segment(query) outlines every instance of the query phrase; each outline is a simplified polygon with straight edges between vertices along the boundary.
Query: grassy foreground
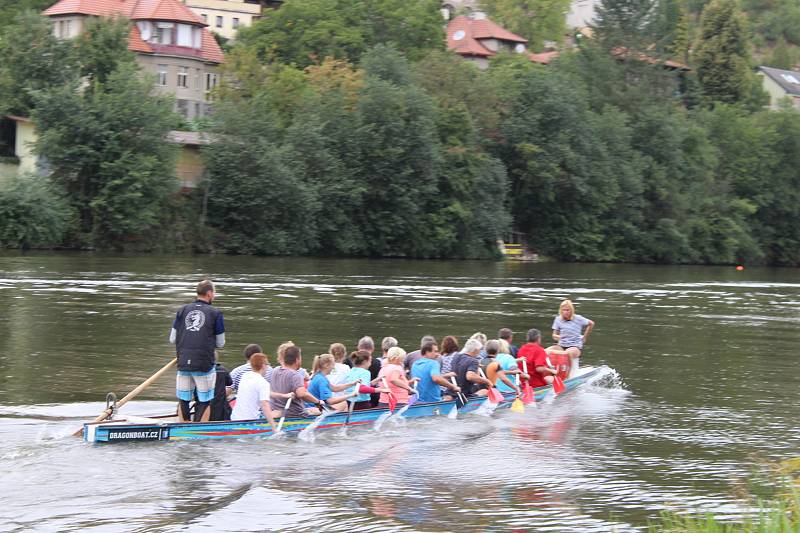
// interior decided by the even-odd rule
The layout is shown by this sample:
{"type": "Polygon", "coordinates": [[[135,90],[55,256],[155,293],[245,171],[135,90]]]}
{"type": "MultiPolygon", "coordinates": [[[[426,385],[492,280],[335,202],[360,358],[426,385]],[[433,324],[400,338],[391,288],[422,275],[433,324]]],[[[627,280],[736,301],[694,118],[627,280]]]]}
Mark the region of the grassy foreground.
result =
{"type": "Polygon", "coordinates": [[[650,525],[650,533],[800,533],[800,473],[800,457],[782,463],[777,472],[784,482],[785,489],[777,500],[767,503],[761,503],[758,515],[740,522],[724,522],[709,514],[684,515],[673,512],[662,512],[659,523],[650,525]]]}

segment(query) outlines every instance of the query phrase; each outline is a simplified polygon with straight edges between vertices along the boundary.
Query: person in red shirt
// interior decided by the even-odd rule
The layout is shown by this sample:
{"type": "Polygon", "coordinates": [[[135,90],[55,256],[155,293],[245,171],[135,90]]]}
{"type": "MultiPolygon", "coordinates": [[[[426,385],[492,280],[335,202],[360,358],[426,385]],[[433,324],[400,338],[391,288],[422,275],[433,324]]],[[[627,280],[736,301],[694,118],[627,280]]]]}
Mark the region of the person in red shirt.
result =
{"type": "Polygon", "coordinates": [[[538,329],[532,328],[526,333],[527,343],[520,347],[517,354],[518,367],[525,372],[526,366],[529,374],[529,383],[533,388],[553,384],[553,376],[557,374],[557,370],[550,367],[547,363],[547,353],[544,348],[540,345],[541,334],[538,329]]]}

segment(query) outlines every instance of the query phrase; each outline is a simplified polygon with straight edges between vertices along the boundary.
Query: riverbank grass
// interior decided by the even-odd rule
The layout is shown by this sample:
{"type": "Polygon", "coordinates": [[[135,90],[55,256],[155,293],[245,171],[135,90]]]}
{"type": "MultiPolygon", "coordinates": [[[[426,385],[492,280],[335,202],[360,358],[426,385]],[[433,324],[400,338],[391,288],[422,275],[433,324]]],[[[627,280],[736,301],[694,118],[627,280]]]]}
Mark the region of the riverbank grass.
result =
{"type": "Polygon", "coordinates": [[[651,525],[649,529],[649,533],[800,533],[800,491],[796,485],[790,485],[789,491],[776,501],[767,503],[761,501],[759,513],[755,516],[740,522],[732,522],[722,521],[711,514],[703,514],[685,515],[670,511],[663,512],[660,517],[660,523],[651,525]]]}

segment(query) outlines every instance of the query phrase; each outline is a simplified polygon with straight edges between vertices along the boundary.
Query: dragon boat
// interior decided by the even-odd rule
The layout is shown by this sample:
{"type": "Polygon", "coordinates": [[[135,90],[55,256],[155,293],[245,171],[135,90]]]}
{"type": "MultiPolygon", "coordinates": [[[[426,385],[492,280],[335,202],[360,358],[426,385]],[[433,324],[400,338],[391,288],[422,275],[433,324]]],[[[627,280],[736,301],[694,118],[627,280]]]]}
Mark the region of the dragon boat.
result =
{"type": "MultiPolygon", "coordinates": [[[[92,443],[114,443],[138,441],[172,441],[222,439],[250,437],[268,437],[273,435],[273,430],[267,420],[224,421],[179,423],[174,415],[156,417],[125,416],[115,420],[83,424],[83,439],[92,443]]],[[[484,397],[472,397],[460,408],[455,400],[425,403],[417,402],[399,409],[394,414],[384,407],[350,412],[327,413],[318,417],[298,418],[285,418],[281,433],[297,434],[315,424],[311,429],[320,430],[369,425],[392,416],[397,416],[409,419],[425,417],[467,414],[479,410],[488,399],[484,397]]],[[[574,377],[564,380],[565,389],[561,394],[571,391],[599,376],[606,367],[580,367],[574,377]]],[[[535,399],[538,403],[554,393],[552,385],[534,388],[535,399]]],[[[503,394],[503,401],[497,404],[496,409],[510,408],[516,397],[515,393],[503,394]]]]}

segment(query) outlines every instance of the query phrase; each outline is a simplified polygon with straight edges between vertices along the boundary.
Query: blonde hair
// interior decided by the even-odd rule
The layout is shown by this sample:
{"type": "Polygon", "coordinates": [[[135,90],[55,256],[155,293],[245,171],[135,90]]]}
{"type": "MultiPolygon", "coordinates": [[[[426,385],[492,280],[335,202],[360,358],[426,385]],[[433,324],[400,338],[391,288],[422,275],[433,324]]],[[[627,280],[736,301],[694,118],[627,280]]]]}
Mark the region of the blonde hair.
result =
{"type": "Polygon", "coordinates": [[[498,353],[506,354],[510,354],[510,346],[508,342],[504,339],[498,339],[499,345],[500,343],[500,348],[498,353]]]}
{"type": "Polygon", "coordinates": [[[405,350],[397,346],[389,348],[386,356],[387,362],[394,364],[401,364],[405,359],[407,354],[405,350]]]}
{"type": "Polygon", "coordinates": [[[286,350],[291,347],[296,345],[291,341],[286,341],[280,345],[277,349],[277,359],[279,363],[283,364],[283,357],[286,350]]]}
{"type": "Polygon", "coordinates": [[[335,362],[342,363],[347,355],[347,351],[345,345],[337,342],[330,345],[329,349],[329,353],[333,355],[335,362]]]}
{"type": "Polygon", "coordinates": [[[326,354],[315,355],[312,365],[312,374],[321,373],[323,370],[333,366],[334,362],[334,356],[330,354],[326,353],[326,354]]]}
{"type": "Polygon", "coordinates": [[[486,345],[487,341],[487,336],[481,332],[476,332],[469,338],[472,340],[476,340],[480,342],[482,346],[482,347],[486,345]]]}
{"type": "Polygon", "coordinates": [[[575,314],[575,311],[574,306],[571,300],[567,299],[564,299],[559,306],[559,315],[562,315],[562,312],[565,308],[570,310],[571,312],[571,316],[570,320],[575,314]]]}

